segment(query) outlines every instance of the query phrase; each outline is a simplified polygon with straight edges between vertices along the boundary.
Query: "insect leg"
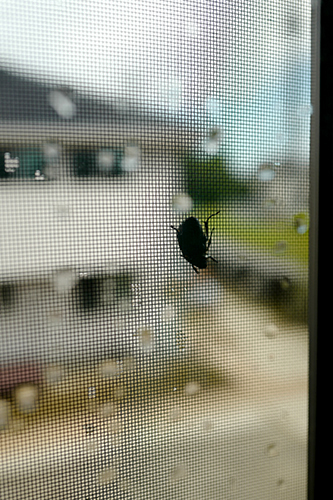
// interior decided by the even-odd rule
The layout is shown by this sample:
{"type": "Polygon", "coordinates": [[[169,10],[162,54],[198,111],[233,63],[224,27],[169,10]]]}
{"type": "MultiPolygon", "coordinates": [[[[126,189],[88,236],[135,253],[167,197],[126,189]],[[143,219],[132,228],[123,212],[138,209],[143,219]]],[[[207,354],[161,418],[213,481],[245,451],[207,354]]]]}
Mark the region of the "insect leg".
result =
{"type": "Polygon", "coordinates": [[[208,241],[207,250],[207,252],[211,244],[212,236],[213,232],[215,228],[213,228],[211,232],[210,237],[208,241]]]}
{"type": "Polygon", "coordinates": [[[216,263],[218,263],[218,261],[211,256],[207,256],[207,260],[208,258],[212,260],[216,263]]]}
{"type": "Polygon", "coordinates": [[[204,224],[205,225],[205,229],[207,238],[208,240],[208,223],[209,219],[219,214],[221,212],[219,211],[214,214],[210,215],[207,219],[204,224]]]}
{"type": "Polygon", "coordinates": [[[196,273],[199,274],[199,271],[197,270],[193,264],[192,265],[192,266],[196,273]]]}

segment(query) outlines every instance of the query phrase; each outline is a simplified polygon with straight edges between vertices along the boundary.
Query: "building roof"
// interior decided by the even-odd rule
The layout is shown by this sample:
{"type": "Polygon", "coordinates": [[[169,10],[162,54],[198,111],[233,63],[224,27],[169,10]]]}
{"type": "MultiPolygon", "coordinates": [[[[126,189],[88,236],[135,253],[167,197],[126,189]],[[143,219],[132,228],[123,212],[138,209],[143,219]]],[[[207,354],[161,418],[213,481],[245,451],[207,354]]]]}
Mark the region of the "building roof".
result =
{"type": "Polygon", "coordinates": [[[0,67],[0,145],[16,144],[22,142],[41,142],[53,139],[68,144],[98,144],[111,141],[120,144],[134,141],[144,149],[151,148],[174,149],[175,145],[188,148],[196,134],[189,123],[180,124],[176,120],[171,121],[167,115],[161,116],[155,116],[146,112],[140,104],[132,105],[119,105],[114,101],[105,99],[105,94],[91,97],[79,92],[58,85],[54,82],[44,82],[26,77],[14,72],[9,71],[0,67]]]}
{"type": "Polygon", "coordinates": [[[47,83],[31,79],[0,68],[0,121],[10,120],[29,121],[43,121],[51,123],[58,123],[69,120],[76,123],[109,123],[115,120],[143,122],[155,122],[156,118],[143,113],[139,106],[130,108],[129,106],[121,108],[97,96],[92,98],[83,95],[68,88],[59,86],[52,82],[47,83]]]}

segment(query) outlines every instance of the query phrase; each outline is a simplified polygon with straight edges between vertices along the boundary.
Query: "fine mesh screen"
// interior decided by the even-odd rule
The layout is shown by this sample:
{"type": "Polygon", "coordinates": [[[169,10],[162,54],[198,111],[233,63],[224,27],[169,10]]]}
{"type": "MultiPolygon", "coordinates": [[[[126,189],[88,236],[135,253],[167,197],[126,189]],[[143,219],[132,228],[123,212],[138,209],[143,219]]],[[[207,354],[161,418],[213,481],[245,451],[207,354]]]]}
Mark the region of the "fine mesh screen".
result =
{"type": "Polygon", "coordinates": [[[126,0],[121,2],[78,0],[12,0],[1,6],[0,55],[0,302],[0,498],[5,499],[238,499],[306,499],[307,483],[308,338],[307,307],[311,93],[311,0],[175,1],[126,0]]]}

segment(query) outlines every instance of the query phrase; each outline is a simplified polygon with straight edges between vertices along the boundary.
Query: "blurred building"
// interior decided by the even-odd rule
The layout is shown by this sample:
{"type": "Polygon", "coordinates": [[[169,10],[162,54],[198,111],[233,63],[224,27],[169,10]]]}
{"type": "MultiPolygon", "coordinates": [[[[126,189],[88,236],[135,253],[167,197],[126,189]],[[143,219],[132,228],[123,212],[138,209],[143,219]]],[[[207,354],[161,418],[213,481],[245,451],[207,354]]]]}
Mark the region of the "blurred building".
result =
{"type": "Polygon", "coordinates": [[[102,357],[124,348],[124,337],[129,336],[125,350],[132,350],[134,323],[119,335],[116,324],[120,316],[127,311],[141,281],[159,273],[166,273],[168,262],[160,256],[169,250],[160,244],[157,237],[167,228],[173,190],[180,185],[176,154],[196,138],[193,132],[144,115],[137,109],[122,108],[99,99],[88,98],[66,89],[27,79],[0,69],[0,203],[2,214],[0,221],[0,326],[2,334],[1,362],[11,363],[21,359],[30,360],[69,358],[73,355],[92,356],[97,349],[102,357]],[[66,338],[67,352],[63,352],[62,345],[66,338]],[[68,336],[73,340],[70,349],[68,336]],[[75,334],[73,338],[73,320],[75,324],[75,334]],[[24,344],[22,338],[31,339],[24,344]]]}

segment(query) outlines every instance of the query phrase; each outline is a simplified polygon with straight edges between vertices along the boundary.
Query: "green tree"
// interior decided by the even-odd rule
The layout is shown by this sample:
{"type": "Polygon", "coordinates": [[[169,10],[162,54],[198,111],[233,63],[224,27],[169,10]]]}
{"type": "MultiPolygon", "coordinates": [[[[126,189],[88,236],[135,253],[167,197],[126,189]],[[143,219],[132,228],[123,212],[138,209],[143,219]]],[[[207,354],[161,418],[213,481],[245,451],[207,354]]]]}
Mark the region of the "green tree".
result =
{"type": "Polygon", "coordinates": [[[223,202],[229,202],[237,198],[247,196],[250,192],[250,187],[247,182],[234,176],[228,169],[226,160],[219,156],[206,156],[202,158],[197,158],[193,156],[188,156],[183,158],[182,162],[184,167],[187,193],[191,196],[194,201],[201,202],[212,202],[216,201],[223,202]]]}

